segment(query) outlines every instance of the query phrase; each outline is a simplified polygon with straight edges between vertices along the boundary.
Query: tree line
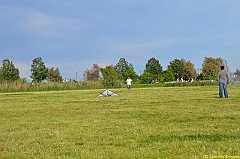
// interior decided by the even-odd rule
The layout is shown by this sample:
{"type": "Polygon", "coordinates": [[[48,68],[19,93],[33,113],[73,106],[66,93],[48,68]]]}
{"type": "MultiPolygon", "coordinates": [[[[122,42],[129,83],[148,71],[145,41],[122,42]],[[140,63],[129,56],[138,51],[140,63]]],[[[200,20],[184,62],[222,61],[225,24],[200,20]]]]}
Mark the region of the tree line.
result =
{"type": "MultiPolygon", "coordinates": [[[[125,58],[120,58],[117,64],[113,65],[106,66],[103,68],[99,67],[98,64],[93,64],[92,68],[88,69],[84,71],[83,76],[84,81],[102,80],[105,84],[112,87],[116,87],[120,82],[124,82],[128,77],[132,78],[134,82],[144,84],[149,83],[149,78],[152,81],[161,83],[173,81],[179,78],[187,79],[204,80],[208,79],[212,80],[216,79],[221,65],[224,65],[227,70],[229,70],[226,61],[219,57],[220,58],[205,57],[202,64],[202,68],[200,73],[194,68],[194,64],[190,60],[186,61],[185,59],[175,59],[169,62],[166,70],[164,70],[160,63],[158,59],[151,57],[145,65],[145,69],[141,75],[137,75],[137,74],[134,70],[133,64],[128,62],[125,58]]],[[[54,69],[54,67],[50,68],[46,67],[41,57],[38,57],[34,59],[33,58],[30,70],[30,77],[33,82],[41,82],[44,80],[51,82],[62,82],[63,79],[58,68],[54,69]]],[[[0,81],[13,81],[20,80],[20,73],[18,68],[16,68],[12,61],[8,59],[4,59],[0,68],[0,81]]],[[[234,75],[240,77],[240,70],[237,69],[234,75]]]]}
{"type": "MultiPolygon", "coordinates": [[[[128,77],[132,78],[135,83],[146,84],[153,81],[154,83],[156,82],[160,83],[174,81],[180,78],[186,80],[190,79],[199,80],[216,80],[221,67],[223,64],[228,72],[230,70],[228,66],[226,61],[219,57],[220,58],[205,57],[202,64],[202,68],[200,73],[194,68],[194,64],[190,61],[186,61],[185,59],[175,59],[168,64],[167,69],[168,70],[164,70],[160,63],[158,59],[151,57],[145,65],[145,68],[143,72],[139,77],[134,70],[133,64],[127,62],[125,58],[120,58],[119,62],[115,65],[106,66],[105,68],[100,68],[97,64],[93,64],[92,68],[85,71],[83,75],[85,81],[92,80],[98,80],[102,79],[110,85],[116,85],[118,80],[122,81],[124,82],[128,77]],[[100,72],[102,75],[101,77],[100,72]]],[[[240,70],[237,69],[234,74],[240,76],[240,70]]]]}
{"type": "MultiPolygon", "coordinates": [[[[54,67],[50,68],[46,67],[41,57],[39,57],[34,59],[33,58],[30,71],[31,73],[29,77],[32,78],[32,82],[41,82],[44,80],[46,80],[50,82],[62,82],[63,80],[63,79],[58,68],[54,69],[54,67]]],[[[16,68],[12,61],[9,60],[9,59],[5,59],[2,61],[2,65],[0,68],[0,81],[15,81],[20,80],[20,73],[18,68],[16,68]]],[[[24,80],[23,78],[22,80],[24,80]]]]}

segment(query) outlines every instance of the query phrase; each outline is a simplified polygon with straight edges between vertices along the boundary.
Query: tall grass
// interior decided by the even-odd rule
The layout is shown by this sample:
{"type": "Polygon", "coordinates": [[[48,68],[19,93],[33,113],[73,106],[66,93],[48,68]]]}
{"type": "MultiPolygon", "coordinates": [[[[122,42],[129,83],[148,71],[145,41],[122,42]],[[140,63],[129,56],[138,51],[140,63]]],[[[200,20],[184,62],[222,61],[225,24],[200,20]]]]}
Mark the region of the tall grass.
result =
{"type": "MultiPolygon", "coordinates": [[[[86,81],[74,82],[70,82],[60,83],[56,82],[30,83],[22,81],[16,81],[12,82],[6,81],[2,81],[0,84],[0,92],[23,92],[42,91],[49,91],[66,90],[70,90],[89,89],[96,89],[111,88],[115,88],[115,86],[110,86],[112,85],[106,86],[105,82],[100,80],[98,81],[86,81]]],[[[117,87],[121,87],[124,85],[120,81],[117,87]]]]}
{"type": "MultiPolygon", "coordinates": [[[[95,89],[101,89],[118,88],[122,88],[126,87],[126,84],[122,81],[116,81],[109,83],[105,83],[107,82],[102,80],[98,80],[96,81],[90,81],[70,82],[60,83],[56,82],[30,83],[23,81],[13,81],[15,82],[4,81],[0,82],[0,92],[23,92],[44,91],[51,91],[70,90],[74,90],[95,89]]],[[[195,86],[216,86],[218,82],[214,81],[196,81],[192,82],[170,82],[154,84],[143,84],[133,83],[132,87],[135,88],[139,88],[158,87],[182,87],[186,86],[190,87],[195,86]]],[[[239,85],[239,83],[235,82],[235,85],[239,85]]]]}

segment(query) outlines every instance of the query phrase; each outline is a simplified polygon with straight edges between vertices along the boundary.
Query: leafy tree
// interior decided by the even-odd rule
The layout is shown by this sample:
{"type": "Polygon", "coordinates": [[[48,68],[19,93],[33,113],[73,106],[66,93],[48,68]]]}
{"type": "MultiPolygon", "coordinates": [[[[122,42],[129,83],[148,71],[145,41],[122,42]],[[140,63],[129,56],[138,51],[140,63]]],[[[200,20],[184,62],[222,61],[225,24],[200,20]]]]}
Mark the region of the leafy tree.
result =
{"type": "Polygon", "coordinates": [[[212,79],[216,79],[219,71],[220,71],[220,66],[223,65],[224,65],[224,61],[219,57],[220,58],[205,57],[205,58],[202,65],[202,73],[205,74],[206,77],[212,79]]]}
{"type": "Polygon", "coordinates": [[[92,69],[87,69],[86,72],[85,70],[83,75],[84,79],[85,80],[89,81],[92,80],[99,80],[100,78],[100,68],[97,64],[93,64],[92,69]]]}
{"type": "Polygon", "coordinates": [[[196,76],[196,69],[194,68],[194,64],[189,61],[185,61],[185,59],[181,59],[182,63],[183,61],[184,69],[184,77],[186,78],[190,78],[196,76]]]}
{"type": "Polygon", "coordinates": [[[9,59],[5,59],[2,61],[2,65],[0,69],[0,80],[12,81],[20,79],[19,72],[18,68],[16,68],[12,61],[9,60],[9,59]]]}
{"type": "MultiPolygon", "coordinates": [[[[126,77],[129,77],[134,81],[136,81],[139,77],[134,70],[134,68],[132,64],[130,63],[129,65],[130,69],[128,69],[126,73],[126,77]]],[[[124,79],[126,80],[128,78],[124,79]]]]}
{"type": "Polygon", "coordinates": [[[162,76],[161,81],[162,82],[167,82],[174,81],[175,78],[173,72],[170,70],[166,70],[162,73],[161,78],[162,76]]]}
{"type": "Polygon", "coordinates": [[[134,78],[136,75],[136,73],[134,72],[134,68],[132,64],[127,62],[125,59],[126,58],[120,58],[119,62],[114,66],[115,69],[118,75],[119,79],[123,80],[127,79],[127,77],[131,75],[131,76],[135,76],[130,78],[134,78]]]}
{"type": "Polygon", "coordinates": [[[154,75],[159,75],[162,71],[162,67],[159,62],[160,61],[152,57],[153,58],[149,59],[145,66],[146,66],[146,72],[148,72],[154,75]]]}
{"type": "Polygon", "coordinates": [[[205,57],[205,58],[202,65],[202,73],[207,74],[214,73],[218,73],[221,65],[223,64],[223,60],[220,58],[205,57]]]}
{"type": "Polygon", "coordinates": [[[103,81],[105,86],[108,87],[118,87],[119,85],[118,80],[118,76],[117,72],[114,67],[115,66],[112,65],[108,66],[104,67],[106,68],[101,68],[100,70],[103,77],[103,81]]]}
{"type": "Polygon", "coordinates": [[[45,65],[44,62],[43,62],[41,57],[37,57],[39,58],[35,58],[32,62],[30,72],[31,70],[31,74],[30,76],[33,80],[35,82],[40,82],[46,79],[48,75],[48,69],[45,65]]]}
{"type": "Polygon", "coordinates": [[[168,66],[168,70],[169,70],[175,73],[178,73],[179,78],[180,77],[184,76],[184,65],[183,61],[182,61],[178,59],[174,59],[173,62],[172,60],[168,66]]]}
{"type": "Polygon", "coordinates": [[[60,72],[58,68],[57,67],[54,71],[54,67],[50,68],[48,71],[48,75],[47,80],[51,82],[62,82],[63,80],[62,75],[61,77],[60,72]]]}
{"type": "Polygon", "coordinates": [[[149,72],[148,73],[145,69],[143,73],[142,73],[140,82],[143,84],[148,84],[149,80],[150,77],[150,82],[153,80],[155,80],[159,78],[157,77],[153,74],[149,72]]]}

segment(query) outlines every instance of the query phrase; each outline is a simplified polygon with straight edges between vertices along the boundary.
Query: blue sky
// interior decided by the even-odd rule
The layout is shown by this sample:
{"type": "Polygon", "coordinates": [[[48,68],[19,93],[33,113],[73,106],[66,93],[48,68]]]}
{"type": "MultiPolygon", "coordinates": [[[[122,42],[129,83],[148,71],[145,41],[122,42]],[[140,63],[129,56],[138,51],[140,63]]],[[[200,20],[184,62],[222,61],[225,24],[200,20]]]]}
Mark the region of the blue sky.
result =
{"type": "Polygon", "coordinates": [[[145,69],[145,65],[149,59],[153,57],[159,60],[164,70],[166,69],[170,61],[183,58],[188,61],[189,60],[194,64],[196,69],[201,69],[204,57],[211,57],[215,58],[220,57],[226,60],[232,72],[240,68],[240,0],[89,0],[85,1],[81,0],[23,0],[19,1],[13,0],[1,0],[0,5],[0,60],[8,58],[19,68],[21,77],[29,77],[32,60],[37,57],[41,57],[47,67],[59,68],[60,72],[64,79],[76,79],[76,71],[80,81],[84,71],[91,68],[93,64],[97,64],[102,67],[113,64],[117,64],[120,58],[125,58],[128,62],[133,64],[136,73],[139,74],[145,69]]]}

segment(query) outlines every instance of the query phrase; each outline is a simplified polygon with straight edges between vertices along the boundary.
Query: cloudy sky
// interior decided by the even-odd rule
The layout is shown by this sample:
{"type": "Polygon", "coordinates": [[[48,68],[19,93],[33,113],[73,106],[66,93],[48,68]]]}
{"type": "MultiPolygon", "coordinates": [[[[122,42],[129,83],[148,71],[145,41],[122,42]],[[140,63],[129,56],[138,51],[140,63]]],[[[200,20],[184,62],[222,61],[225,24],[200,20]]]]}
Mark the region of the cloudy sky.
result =
{"type": "Polygon", "coordinates": [[[164,70],[166,69],[170,61],[183,58],[192,62],[197,70],[201,69],[204,57],[211,57],[215,58],[220,57],[226,60],[232,71],[240,68],[240,0],[86,0],[18,0],[0,0],[0,61],[7,58],[11,61],[19,68],[21,77],[29,77],[31,64],[34,58],[41,57],[47,67],[59,68],[60,72],[64,79],[76,79],[76,73],[81,81],[83,72],[87,69],[91,68],[93,64],[97,64],[102,67],[113,64],[117,64],[120,58],[125,58],[128,62],[133,64],[136,73],[139,74],[145,69],[145,65],[149,59],[153,57],[159,60],[164,70]]]}

